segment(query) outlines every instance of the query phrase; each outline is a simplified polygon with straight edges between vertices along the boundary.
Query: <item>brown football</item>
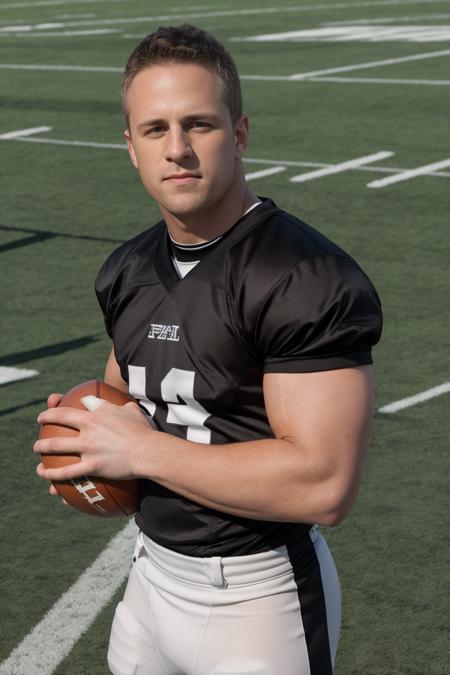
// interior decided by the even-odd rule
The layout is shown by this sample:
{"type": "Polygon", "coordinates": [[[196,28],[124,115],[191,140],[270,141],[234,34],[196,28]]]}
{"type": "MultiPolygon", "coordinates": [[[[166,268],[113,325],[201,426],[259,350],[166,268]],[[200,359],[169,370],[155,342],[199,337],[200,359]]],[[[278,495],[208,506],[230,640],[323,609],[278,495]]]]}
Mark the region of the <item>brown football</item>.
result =
{"type": "MultiPolygon", "coordinates": [[[[106,517],[119,517],[130,516],[138,510],[140,493],[140,481],[136,479],[128,480],[113,480],[96,477],[84,476],[76,479],[65,481],[54,481],[53,484],[61,497],[65,499],[69,505],[88,514],[106,517]]],[[[91,394],[119,406],[135,400],[129,395],[104,382],[97,380],[91,380],[78,385],[65,394],[58,405],[86,410],[80,399],[91,394]]],[[[57,468],[78,462],[80,458],[78,454],[42,454],[42,462],[46,468],[57,468]]],[[[39,439],[58,436],[76,437],[80,432],[72,427],[52,424],[43,424],[40,430],[39,439]]]]}

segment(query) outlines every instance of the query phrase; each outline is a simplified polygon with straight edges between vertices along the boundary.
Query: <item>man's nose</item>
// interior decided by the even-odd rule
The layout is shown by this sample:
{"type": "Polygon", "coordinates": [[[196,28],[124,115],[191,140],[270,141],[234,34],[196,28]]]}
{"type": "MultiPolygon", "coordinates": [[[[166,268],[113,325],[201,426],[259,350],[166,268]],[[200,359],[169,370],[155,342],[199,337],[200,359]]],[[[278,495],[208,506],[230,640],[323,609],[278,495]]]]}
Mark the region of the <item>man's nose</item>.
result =
{"type": "Polygon", "coordinates": [[[178,162],[192,157],[194,155],[189,135],[184,129],[174,129],[169,132],[167,136],[166,157],[168,161],[178,162]]]}

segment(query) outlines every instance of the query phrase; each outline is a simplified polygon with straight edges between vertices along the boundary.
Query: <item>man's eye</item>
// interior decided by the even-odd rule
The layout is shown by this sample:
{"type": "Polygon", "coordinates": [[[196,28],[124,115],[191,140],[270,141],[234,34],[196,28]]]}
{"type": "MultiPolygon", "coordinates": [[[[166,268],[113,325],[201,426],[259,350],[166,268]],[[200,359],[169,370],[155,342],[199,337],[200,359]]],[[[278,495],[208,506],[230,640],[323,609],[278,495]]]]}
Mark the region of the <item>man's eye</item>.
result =
{"type": "Polygon", "coordinates": [[[211,126],[208,122],[202,121],[193,121],[189,123],[189,128],[203,130],[203,129],[207,130],[207,129],[211,128],[211,126]]]}
{"type": "Polygon", "coordinates": [[[164,127],[160,126],[157,126],[149,128],[146,131],[146,135],[154,136],[158,136],[163,134],[165,130],[164,127]]]}

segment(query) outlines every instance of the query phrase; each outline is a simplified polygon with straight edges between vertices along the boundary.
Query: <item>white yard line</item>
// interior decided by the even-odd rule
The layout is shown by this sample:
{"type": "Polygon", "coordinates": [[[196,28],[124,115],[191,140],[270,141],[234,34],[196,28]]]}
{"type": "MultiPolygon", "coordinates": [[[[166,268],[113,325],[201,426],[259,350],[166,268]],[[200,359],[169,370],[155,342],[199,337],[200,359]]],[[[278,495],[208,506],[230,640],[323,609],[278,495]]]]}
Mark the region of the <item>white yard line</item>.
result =
{"type": "MultiPolygon", "coordinates": [[[[446,86],[450,85],[450,80],[429,80],[370,78],[346,77],[310,77],[303,79],[293,79],[293,76],[260,75],[244,75],[240,76],[241,80],[303,82],[321,82],[383,84],[398,85],[427,86],[446,86]]],[[[41,64],[16,64],[0,63],[0,69],[9,70],[72,72],[115,73],[123,73],[123,68],[116,67],[98,66],[61,65],[41,64]]]]}
{"type": "Polygon", "coordinates": [[[422,166],[415,169],[404,171],[392,176],[381,179],[368,183],[366,187],[373,188],[380,188],[404,181],[406,181],[416,177],[429,174],[433,171],[450,167],[450,159],[446,159],[441,161],[422,166]]]}
{"type": "MultiPolygon", "coordinates": [[[[362,83],[412,85],[449,86],[450,80],[421,80],[399,79],[367,78],[325,77],[327,73],[343,72],[383,65],[392,65],[399,62],[431,58],[450,54],[450,50],[431,52],[393,59],[372,62],[310,72],[293,75],[241,75],[241,80],[300,82],[306,81],[313,82],[362,83]]],[[[123,68],[102,66],[91,66],[69,65],[0,63],[0,69],[10,70],[70,72],[123,73],[123,68]]]]}
{"type": "Polygon", "coordinates": [[[33,71],[53,71],[60,72],[58,71],[68,72],[72,71],[77,72],[100,72],[123,73],[124,68],[115,67],[95,66],[62,65],[40,64],[14,64],[0,63],[0,69],[22,70],[33,71]]]}
{"type": "Polygon", "coordinates": [[[316,78],[308,78],[305,82],[326,82],[364,84],[378,84],[420,86],[450,86],[450,80],[422,80],[400,79],[374,78],[342,77],[318,77],[316,78]]]}
{"type": "Polygon", "coordinates": [[[83,14],[67,14],[55,15],[54,19],[58,20],[87,18],[94,18],[98,15],[94,13],[85,13],[83,14]]]}
{"type": "Polygon", "coordinates": [[[356,20],[348,19],[344,21],[328,21],[323,23],[322,25],[329,26],[361,25],[384,24],[397,23],[421,20],[443,20],[450,19],[450,14],[436,14],[424,14],[405,16],[397,16],[368,19],[360,19],[356,20]]]}
{"type": "Polygon", "coordinates": [[[50,675],[68,654],[79,639],[88,629],[102,609],[109,601],[128,575],[133,546],[137,531],[134,522],[130,521],[111,541],[105,549],[70,588],[60,597],[43,618],[17,646],[0,666],[0,675],[50,675]]]}
{"type": "Polygon", "coordinates": [[[31,378],[39,375],[39,371],[30,369],[25,369],[13,367],[0,366],[0,385],[2,385],[31,378]]]}
{"type": "Polygon", "coordinates": [[[31,137],[27,138],[18,137],[10,140],[12,140],[35,143],[59,145],[65,146],[86,147],[109,149],[127,150],[127,146],[124,144],[115,144],[92,142],[72,140],[74,141],[58,139],[38,138],[31,137]]]}
{"type": "MultiPolygon", "coordinates": [[[[433,3],[437,0],[379,0],[374,2],[368,1],[364,2],[309,5],[259,8],[247,8],[211,11],[175,13],[134,17],[129,16],[89,21],[67,22],[64,27],[72,27],[86,25],[101,25],[122,24],[145,23],[175,20],[183,20],[243,16],[257,16],[271,14],[288,13],[293,14],[301,12],[322,11],[333,11],[347,8],[401,5],[409,5],[433,3]]],[[[46,0],[46,2],[28,3],[17,3],[6,5],[0,8],[24,7],[29,6],[35,7],[48,5],[69,4],[68,0],[46,0]]],[[[76,4],[95,2],[99,0],[79,0],[76,4]]],[[[36,24],[30,28],[38,28],[40,24],[36,24]]],[[[440,0],[441,4],[450,0],[440,0]]]]}
{"type": "Polygon", "coordinates": [[[0,139],[5,140],[9,140],[21,138],[33,135],[39,133],[50,131],[52,127],[42,126],[40,127],[28,128],[5,133],[0,135],[0,139]]]}
{"type": "Polygon", "coordinates": [[[350,41],[377,42],[390,40],[419,42],[434,41],[438,40],[448,42],[450,35],[450,27],[446,25],[363,25],[346,24],[339,26],[322,26],[318,28],[295,30],[276,33],[269,33],[232,38],[235,41],[260,42],[344,42],[350,41]]]}
{"type": "MultiPolygon", "coordinates": [[[[21,2],[9,3],[0,5],[0,10],[5,9],[13,9],[32,8],[50,6],[57,6],[75,4],[88,4],[106,2],[110,3],[113,2],[124,2],[124,0],[42,0],[35,2],[21,2]]],[[[131,0],[127,1],[131,3],[131,0]]]]}
{"type": "MultiPolygon", "coordinates": [[[[210,4],[208,5],[190,5],[189,9],[192,11],[205,10],[211,11],[213,6],[210,4]]],[[[172,12],[181,11],[186,8],[178,5],[173,5],[171,8],[172,12]]]]}
{"type": "MultiPolygon", "coordinates": [[[[44,138],[24,137],[20,136],[12,138],[4,138],[8,134],[4,134],[0,139],[15,141],[55,145],[80,147],[119,150],[123,151],[127,150],[127,146],[123,143],[117,144],[85,141],[44,138]]],[[[276,160],[257,158],[244,157],[244,162],[268,165],[288,167],[323,168],[327,168],[333,165],[321,162],[315,162],[284,160],[276,160]]],[[[389,174],[404,173],[405,169],[397,167],[375,167],[368,165],[362,166],[355,166],[354,170],[366,171],[376,173],[387,173],[389,174]]],[[[450,173],[437,171],[429,175],[446,178],[450,178],[450,173]]]]}
{"type": "MultiPolygon", "coordinates": [[[[297,167],[296,166],[317,168],[328,167],[332,165],[322,162],[306,162],[286,160],[275,160],[259,158],[252,158],[244,157],[244,162],[264,164],[273,165],[277,165],[297,167]]],[[[396,167],[377,167],[369,165],[365,165],[360,167],[355,167],[355,170],[379,173],[389,173],[393,174],[406,171],[405,169],[396,167]]],[[[450,173],[446,172],[433,172],[432,175],[450,178],[450,173]]]]}
{"type": "Polygon", "coordinates": [[[48,39],[54,37],[75,37],[84,36],[117,34],[119,31],[115,29],[108,29],[103,29],[70,30],[64,31],[39,32],[35,31],[28,33],[23,33],[5,34],[0,32],[0,38],[12,35],[16,38],[44,38],[48,39]]]}
{"type": "Polygon", "coordinates": [[[296,183],[309,181],[329,175],[343,172],[378,161],[390,157],[395,153],[387,151],[380,151],[380,152],[350,160],[326,167],[318,170],[297,175],[291,178],[290,181],[296,183]]]}
{"type": "Polygon", "coordinates": [[[251,173],[245,175],[245,178],[247,181],[280,173],[286,170],[286,167],[282,166],[277,166],[271,168],[251,173]]]}
{"type": "MultiPolygon", "coordinates": [[[[331,27],[314,30],[296,31],[279,34],[232,38],[230,40],[257,42],[284,42],[288,41],[313,42],[334,42],[338,43],[351,41],[370,42],[384,42],[388,41],[420,43],[448,42],[450,34],[449,26],[389,26],[385,27],[375,26],[347,26],[343,27],[331,27]]],[[[47,24],[6,26],[0,27],[0,37],[31,38],[48,37],[120,34],[121,38],[132,39],[142,39],[143,33],[136,35],[123,32],[124,28],[97,28],[87,27],[91,24],[113,24],[124,23],[124,20],[96,20],[89,22],[78,22],[86,24],[86,28],[70,28],[63,24],[47,24]]],[[[166,21],[174,17],[165,17],[166,21]]]]}
{"type": "Polygon", "coordinates": [[[394,413],[398,411],[418,404],[444,394],[450,392],[450,382],[446,382],[417,394],[388,404],[379,409],[379,412],[384,413],[394,413]]]}
{"type": "MultiPolygon", "coordinates": [[[[343,9],[365,7],[369,8],[380,6],[393,6],[439,4],[449,3],[450,0],[364,0],[359,2],[346,2],[314,4],[300,6],[296,5],[278,6],[262,8],[243,8],[232,10],[214,10],[206,9],[206,11],[200,14],[197,12],[174,14],[168,15],[176,18],[205,18],[217,16],[252,15],[261,15],[277,13],[298,13],[316,11],[333,11],[343,9]]],[[[98,0],[83,0],[83,2],[95,2],[98,0]]],[[[159,20],[157,16],[154,20],[159,20]]],[[[122,0],[113,0],[117,2],[122,0]]]]}
{"type": "Polygon", "coordinates": [[[330,74],[344,72],[348,72],[361,69],[380,67],[395,64],[440,57],[450,55],[450,49],[432,52],[418,53],[418,54],[390,59],[386,59],[337,67],[301,73],[290,76],[290,79],[296,80],[307,79],[311,77],[317,77],[330,74]]]}

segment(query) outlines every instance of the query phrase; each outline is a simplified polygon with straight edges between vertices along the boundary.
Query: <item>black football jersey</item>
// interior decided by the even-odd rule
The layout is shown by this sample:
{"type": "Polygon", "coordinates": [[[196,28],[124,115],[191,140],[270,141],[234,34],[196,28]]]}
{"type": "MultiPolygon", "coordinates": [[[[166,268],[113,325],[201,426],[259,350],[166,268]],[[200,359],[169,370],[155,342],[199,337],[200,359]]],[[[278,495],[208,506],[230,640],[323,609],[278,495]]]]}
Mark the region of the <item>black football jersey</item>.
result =
{"type": "MultiPolygon", "coordinates": [[[[97,276],[96,290],[123,379],[160,430],[194,442],[223,445],[226,453],[226,443],[273,437],[265,409],[262,384],[264,373],[322,371],[371,363],[371,346],[378,341],[381,330],[381,304],[372,283],[353,259],[331,241],[300,220],[280,210],[270,199],[266,200],[240,219],[183,279],[174,268],[168,229],[163,221],[119,247],[107,260],[97,276]]],[[[177,494],[148,479],[136,521],[141,530],[155,542],[186,555],[203,556],[245,555],[275,548],[304,534],[312,524],[271,522],[243,518],[213,510],[177,494]]]]}

